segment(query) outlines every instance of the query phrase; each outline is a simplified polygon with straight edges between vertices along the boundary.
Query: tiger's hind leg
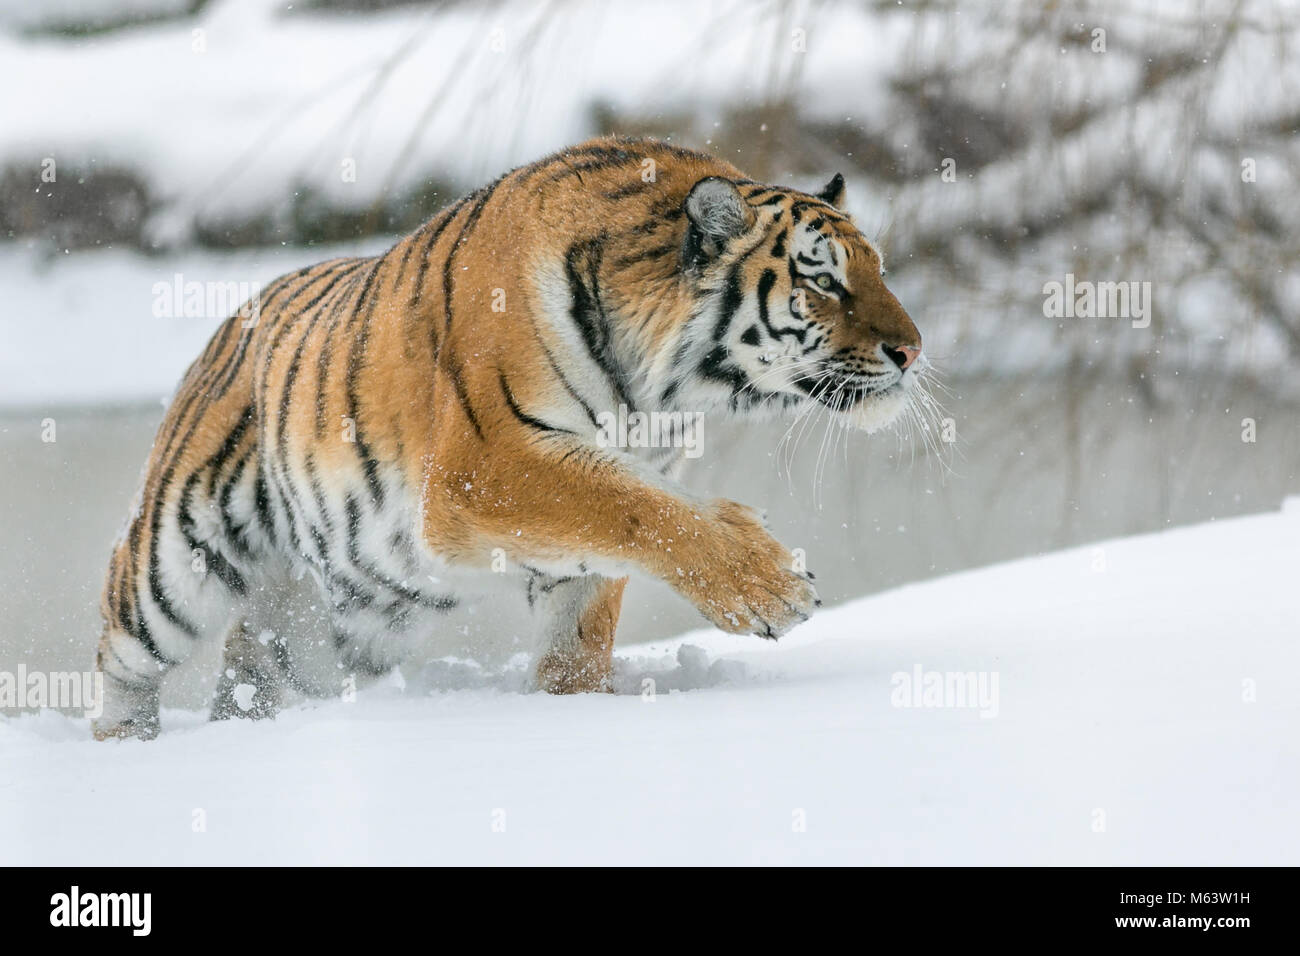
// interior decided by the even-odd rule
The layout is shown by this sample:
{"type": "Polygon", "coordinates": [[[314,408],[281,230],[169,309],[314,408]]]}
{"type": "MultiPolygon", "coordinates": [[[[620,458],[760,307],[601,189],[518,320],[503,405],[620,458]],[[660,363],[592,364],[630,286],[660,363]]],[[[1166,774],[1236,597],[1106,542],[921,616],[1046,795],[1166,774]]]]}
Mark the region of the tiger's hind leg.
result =
{"type": "Polygon", "coordinates": [[[565,578],[535,575],[529,579],[528,596],[538,625],[535,673],[538,688],[554,694],[605,692],[612,690],[612,650],[626,578],[611,578],[588,574],[565,578]]]}
{"type": "Polygon", "coordinates": [[[108,627],[101,638],[96,659],[96,669],[104,675],[102,699],[98,702],[99,715],[92,720],[93,735],[98,740],[134,737],[151,740],[159,733],[159,712],[161,683],[168,667],[147,651],[139,640],[121,628],[108,627]]]}
{"type": "Polygon", "coordinates": [[[96,654],[96,669],[104,674],[104,687],[99,716],[91,724],[96,739],[135,737],[150,739],[158,734],[161,683],[169,673],[188,658],[203,640],[212,638],[226,630],[238,607],[219,582],[206,581],[203,572],[192,570],[188,553],[160,546],[157,539],[138,549],[131,549],[128,538],[115,553],[104,603],[105,626],[96,654]]]}
{"type": "Polygon", "coordinates": [[[282,639],[266,631],[255,634],[246,622],[239,622],[226,638],[222,667],[210,713],[210,719],[215,721],[233,718],[262,719],[274,717],[281,708],[283,692],[290,673],[286,647],[282,639]]]}
{"type": "MultiPolygon", "coordinates": [[[[104,688],[100,714],[91,722],[95,739],[137,737],[150,740],[159,733],[160,690],[164,679],[176,666],[186,661],[203,640],[212,638],[229,628],[229,621],[242,612],[232,603],[209,602],[208,615],[182,618],[183,627],[152,610],[126,623],[110,619],[101,638],[96,657],[96,669],[104,674],[104,688]]],[[[175,608],[188,610],[188,606],[176,600],[175,608]]]]}
{"type": "Polygon", "coordinates": [[[137,737],[150,740],[159,733],[159,712],[161,687],[164,679],[173,669],[187,659],[200,642],[224,628],[191,623],[186,629],[162,621],[142,618],[131,622],[127,628],[115,621],[106,626],[96,656],[96,669],[104,674],[103,696],[99,716],[92,721],[92,730],[96,739],[137,737]]]}
{"type": "Polygon", "coordinates": [[[242,414],[225,434],[218,429],[203,446],[190,442],[186,458],[167,468],[152,460],[141,505],[114,550],[101,606],[104,624],[95,664],[104,676],[103,708],[91,727],[96,738],[131,737],[152,738],[158,734],[160,690],[164,677],[206,641],[218,639],[247,616],[261,594],[258,558],[250,548],[246,530],[250,526],[256,471],[247,414],[242,414]]]}

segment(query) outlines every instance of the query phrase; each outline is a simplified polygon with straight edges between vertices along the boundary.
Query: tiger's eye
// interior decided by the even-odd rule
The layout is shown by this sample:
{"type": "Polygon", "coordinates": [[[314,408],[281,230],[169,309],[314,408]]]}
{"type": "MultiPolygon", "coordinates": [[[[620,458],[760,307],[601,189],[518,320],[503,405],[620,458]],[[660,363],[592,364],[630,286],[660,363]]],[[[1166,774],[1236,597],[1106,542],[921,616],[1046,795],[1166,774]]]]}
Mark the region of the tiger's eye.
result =
{"type": "Polygon", "coordinates": [[[833,284],[830,276],[825,274],[819,274],[815,280],[817,285],[822,289],[829,290],[833,284]]]}

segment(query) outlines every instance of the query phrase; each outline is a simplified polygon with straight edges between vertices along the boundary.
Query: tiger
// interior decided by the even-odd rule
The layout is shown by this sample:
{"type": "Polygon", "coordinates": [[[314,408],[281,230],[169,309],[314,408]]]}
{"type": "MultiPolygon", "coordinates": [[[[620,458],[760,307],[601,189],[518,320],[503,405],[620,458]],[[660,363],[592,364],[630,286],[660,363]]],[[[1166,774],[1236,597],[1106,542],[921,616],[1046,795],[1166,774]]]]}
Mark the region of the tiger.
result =
{"type": "Polygon", "coordinates": [[[340,670],[381,676],[401,664],[458,604],[508,586],[527,597],[535,635],[529,686],[558,695],[612,690],[614,635],[627,579],[632,572],[664,581],[721,631],[776,639],[809,617],[820,603],[812,572],[768,531],[763,513],[731,500],[700,497],[680,485],[681,442],[627,448],[598,438],[606,413],[659,411],[740,419],[826,410],[847,428],[871,432],[893,423],[914,399],[925,363],[919,330],[883,280],[881,255],[844,210],[845,180],[839,173],[816,194],[754,181],[728,162],[667,141],[604,136],[514,169],[447,207],[380,255],[327,260],[281,277],[219,327],[183,377],[157,432],[133,512],[113,550],[101,603],[103,626],[95,662],[105,681],[103,708],[92,729],[96,739],[157,736],[161,680],[203,641],[224,640],[224,664],[210,716],[271,716],[295,682],[293,655],[285,640],[257,623],[285,588],[307,586],[340,670]],[[254,689],[233,707],[239,684],[254,689]]]}

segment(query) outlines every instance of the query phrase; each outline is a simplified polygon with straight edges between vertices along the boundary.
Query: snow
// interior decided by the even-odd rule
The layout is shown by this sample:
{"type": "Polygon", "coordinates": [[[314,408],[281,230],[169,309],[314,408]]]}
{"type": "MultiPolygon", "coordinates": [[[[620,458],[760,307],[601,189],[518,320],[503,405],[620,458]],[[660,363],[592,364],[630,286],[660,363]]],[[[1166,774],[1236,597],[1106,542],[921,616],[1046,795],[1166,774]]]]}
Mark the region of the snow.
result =
{"type": "Polygon", "coordinates": [[[790,24],[765,11],[760,22],[770,39],[757,54],[746,31],[717,29],[735,10],[731,4],[660,0],[652,16],[621,16],[602,0],[573,0],[554,9],[531,0],[510,0],[487,8],[473,5],[401,9],[365,17],[300,14],[278,0],[216,0],[195,18],[138,29],[105,42],[21,41],[0,34],[0,88],[21,89],[31,76],[58,76],[40,98],[13,98],[2,105],[0,159],[14,158],[38,170],[41,157],[53,155],[62,166],[92,157],[103,166],[115,161],[143,169],[152,185],[184,214],[196,207],[249,211],[281,198],[304,180],[363,204],[382,191],[419,181],[429,168],[462,184],[486,181],[518,162],[528,161],[592,135],[592,107],[655,104],[666,116],[689,108],[708,115],[737,95],[756,97],[770,82],[769,60],[794,71],[793,30],[804,29],[817,55],[799,59],[804,81],[823,91],[808,108],[824,118],[871,108],[861,91],[883,87],[908,29],[907,19],[832,8],[815,17],[801,4],[790,24]],[[343,184],[338,170],[344,157],[357,163],[357,182],[343,184]]]}
{"type": "Polygon", "coordinates": [[[6,307],[0,317],[0,406],[74,405],[78,403],[165,401],[227,314],[192,317],[181,314],[157,315],[155,305],[164,301],[154,290],[161,284],[172,288],[179,274],[182,282],[218,286],[233,283],[257,291],[279,276],[301,267],[342,255],[375,254],[389,247],[389,240],[373,239],[364,243],[306,248],[270,248],[219,253],[192,251],[159,261],[118,250],[99,250],[45,259],[31,250],[16,250],[0,257],[0,287],[6,291],[6,307]]]}
{"type": "Polygon", "coordinates": [[[777,644],[701,631],[659,644],[619,648],[619,694],[561,698],[523,692],[523,662],[493,673],[466,661],[440,660],[344,701],[296,706],[272,722],[205,723],[201,714],[165,711],[163,736],[152,742],[93,743],[85,720],[52,713],[0,720],[0,864],[521,863],[1288,864],[1300,849],[1300,648],[1300,596],[1295,585],[1300,546],[1300,498],[1280,512],[1097,544],[917,584],[827,610],[777,644]],[[901,681],[916,670],[982,674],[997,707],[899,707],[901,681]]]}

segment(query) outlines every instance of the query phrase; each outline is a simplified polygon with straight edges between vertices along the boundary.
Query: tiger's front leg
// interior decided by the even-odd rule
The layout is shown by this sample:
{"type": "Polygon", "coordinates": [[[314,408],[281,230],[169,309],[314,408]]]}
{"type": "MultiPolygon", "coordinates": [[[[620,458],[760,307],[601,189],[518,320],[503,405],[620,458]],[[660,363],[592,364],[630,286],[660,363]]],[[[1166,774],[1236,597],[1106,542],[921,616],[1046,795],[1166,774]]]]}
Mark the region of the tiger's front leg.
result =
{"type": "Polygon", "coordinates": [[[626,578],[610,578],[593,574],[559,577],[536,573],[528,579],[528,599],[538,625],[535,659],[535,676],[539,688],[553,694],[604,692],[612,690],[612,650],[626,578]]]}
{"type": "Polygon", "coordinates": [[[498,453],[496,462],[511,461],[509,470],[480,459],[436,467],[428,475],[424,497],[424,535],[433,551],[461,557],[504,551],[513,564],[547,569],[574,567],[605,576],[561,590],[554,598],[552,633],[543,650],[538,681],[560,688],[600,684],[608,680],[608,656],[622,590],[621,575],[633,568],[664,581],[693,603],[708,620],[724,631],[776,638],[809,617],[818,601],[810,576],[768,531],[754,510],[727,500],[707,502],[617,459],[570,441],[557,441],[544,448],[524,443],[498,453]]]}

